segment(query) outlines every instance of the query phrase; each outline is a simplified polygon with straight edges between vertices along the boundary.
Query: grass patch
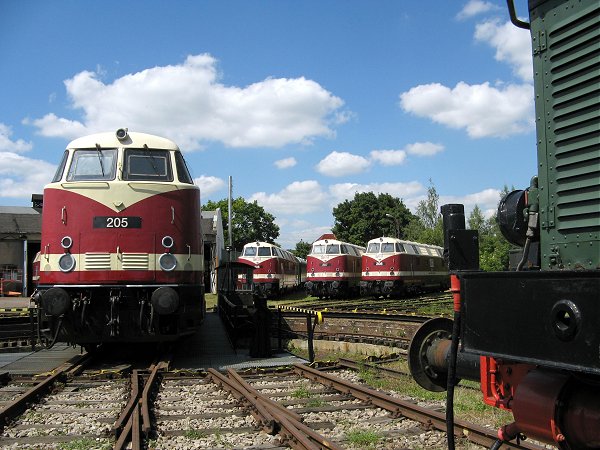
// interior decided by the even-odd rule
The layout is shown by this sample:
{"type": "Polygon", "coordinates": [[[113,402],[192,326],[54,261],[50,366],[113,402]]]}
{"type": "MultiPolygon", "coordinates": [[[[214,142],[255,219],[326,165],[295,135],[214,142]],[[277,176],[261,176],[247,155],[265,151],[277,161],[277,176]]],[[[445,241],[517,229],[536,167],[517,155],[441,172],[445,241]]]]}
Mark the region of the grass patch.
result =
{"type": "Polygon", "coordinates": [[[299,387],[290,394],[294,398],[299,398],[297,399],[304,398],[309,398],[311,397],[311,393],[304,387],[299,387]]]}
{"type": "Polygon", "coordinates": [[[191,429],[184,431],[184,437],[191,440],[196,440],[206,438],[207,436],[206,432],[199,430],[191,429]]]}
{"type": "Polygon", "coordinates": [[[306,406],[310,408],[316,408],[324,406],[328,403],[319,398],[313,398],[315,399],[311,399],[307,402],[306,406]]]}
{"type": "Polygon", "coordinates": [[[57,447],[61,450],[86,450],[90,449],[107,450],[111,449],[112,445],[108,441],[104,443],[97,442],[96,440],[88,438],[76,440],[70,442],[62,443],[57,447]]]}
{"type": "Polygon", "coordinates": [[[373,448],[381,440],[381,436],[376,433],[372,431],[364,430],[353,430],[347,433],[346,438],[350,443],[356,446],[363,448],[373,448]]]}
{"type": "Polygon", "coordinates": [[[217,294],[207,293],[205,293],[206,310],[209,311],[213,310],[217,305],[217,302],[218,298],[217,294]]]}

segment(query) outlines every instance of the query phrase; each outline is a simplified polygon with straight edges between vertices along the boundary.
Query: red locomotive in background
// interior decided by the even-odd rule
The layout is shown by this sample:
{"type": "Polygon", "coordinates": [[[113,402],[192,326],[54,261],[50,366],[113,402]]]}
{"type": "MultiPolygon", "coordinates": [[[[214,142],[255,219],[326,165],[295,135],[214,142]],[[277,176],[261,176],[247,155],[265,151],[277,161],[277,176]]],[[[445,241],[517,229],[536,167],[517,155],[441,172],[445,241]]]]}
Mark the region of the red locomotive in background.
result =
{"type": "Polygon", "coordinates": [[[390,237],[381,237],[368,241],[366,252],[362,255],[362,277],[360,283],[361,295],[382,296],[400,296],[411,293],[443,291],[449,288],[450,280],[449,275],[444,263],[442,247],[406,241],[390,237]]]}
{"type": "Polygon", "coordinates": [[[194,331],[203,319],[205,308],[204,300],[202,240],[200,226],[200,192],[193,182],[179,148],[172,141],[156,136],[119,129],[116,133],[101,133],[74,140],[68,146],[52,182],[44,188],[39,284],[33,298],[40,310],[39,330],[51,344],[60,341],[90,346],[105,342],[125,342],[170,340],[194,331]]]}
{"type": "Polygon", "coordinates": [[[296,289],[304,284],[306,277],[306,261],[299,258],[290,252],[270,243],[264,242],[252,242],[244,245],[242,255],[238,258],[238,262],[244,263],[254,267],[253,274],[254,289],[258,295],[265,297],[275,297],[289,290],[296,289]]]}
{"type": "Polygon", "coordinates": [[[307,281],[305,285],[308,294],[319,298],[336,297],[358,294],[361,274],[361,257],[365,249],[356,245],[340,241],[332,234],[325,234],[315,241],[307,258],[307,281]]]}

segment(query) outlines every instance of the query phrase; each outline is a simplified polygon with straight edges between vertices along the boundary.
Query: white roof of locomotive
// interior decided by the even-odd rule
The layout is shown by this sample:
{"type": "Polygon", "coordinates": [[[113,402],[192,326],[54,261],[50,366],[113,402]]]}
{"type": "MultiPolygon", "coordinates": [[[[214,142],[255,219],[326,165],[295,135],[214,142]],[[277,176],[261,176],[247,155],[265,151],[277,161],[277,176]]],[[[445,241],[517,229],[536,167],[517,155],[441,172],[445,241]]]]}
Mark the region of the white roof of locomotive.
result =
{"type": "Polygon", "coordinates": [[[251,246],[272,247],[276,247],[281,249],[281,247],[271,243],[260,241],[251,241],[253,242],[248,242],[248,243],[244,245],[244,247],[251,246]]]}
{"type": "Polygon", "coordinates": [[[150,134],[137,132],[128,132],[126,138],[119,140],[114,132],[102,132],[78,138],[70,142],[67,146],[68,149],[79,148],[95,148],[97,143],[102,148],[132,147],[137,148],[142,148],[145,144],[151,149],[179,150],[179,147],[172,141],[166,138],[150,134]]]}
{"type": "Polygon", "coordinates": [[[393,237],[389,237],[383,236],[384,237],[375,238],[368,241],[367,246],[372,243],[383,243],[381,242],[390,243],[396,243],[409,244],[423,247],[428,248],[443,249],[443,247],[438,246],[430,244],[425,244],[412,241],[404,240],[393,237]]]}
{"type": "Polygon", "coordinates": [[[333,244],[339,244],[351,246],[360,249],[364,251],[365,247],[350,243],[338,240],[337,239],[327,238],[328,239],[323,239],[314,241],[311,245],[312,246],[316,245],[333,244]]]}

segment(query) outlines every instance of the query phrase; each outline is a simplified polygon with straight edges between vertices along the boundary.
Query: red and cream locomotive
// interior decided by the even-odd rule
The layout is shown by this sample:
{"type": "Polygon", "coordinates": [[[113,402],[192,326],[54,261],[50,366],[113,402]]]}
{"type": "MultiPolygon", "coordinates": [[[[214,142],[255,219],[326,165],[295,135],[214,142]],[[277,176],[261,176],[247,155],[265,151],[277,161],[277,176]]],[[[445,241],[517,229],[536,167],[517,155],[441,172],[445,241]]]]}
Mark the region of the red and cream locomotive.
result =
{"type": "Polygon", "coordinates": [[[381,237],[368,241],[366,253],[362,257],[362,276],[360,284],[361,295],[384,296],[400,296],[411,293],[442,291],[449,288],[450,280],[443,258],[443,247],[406,241],[390,237],[381,237]]]}
{"type": "Polygon", "coordinates": [[[53,180],[44,188],[39,284],[33,298],[40,310],[39,331],[51,344],[61,341],[92,347],[103,342],[146,342],[172,340],[195,331],[204,318],[203,249],[200,225],[200,192],[193,182],[179,148],[170,140],[156,136],[119,129],[116,133],[100,133],[73,140],[67,147],[53,180]]]}
{"type": "Polygon", "coordinates": [[[366,248],[337,240],[334,234],[325,234],[315,241],[307,258],[307,281],[305,285],[308,294],[319,298],[336,297],[358,294],[361,275],[361,256],[366,248]]]}
{"type": "Polygon", "coordinates": [[[238,258],[238,262],[244,263],[254,267],[253,276],[254,288],[257,294],[263,297],[272,297],[277,296],[286,291],[298,288],[304,283],[306,276],[306,262],[290,252],[270,243],[264,242],[252,242],[244,245],[242,255],[238,258]]]}

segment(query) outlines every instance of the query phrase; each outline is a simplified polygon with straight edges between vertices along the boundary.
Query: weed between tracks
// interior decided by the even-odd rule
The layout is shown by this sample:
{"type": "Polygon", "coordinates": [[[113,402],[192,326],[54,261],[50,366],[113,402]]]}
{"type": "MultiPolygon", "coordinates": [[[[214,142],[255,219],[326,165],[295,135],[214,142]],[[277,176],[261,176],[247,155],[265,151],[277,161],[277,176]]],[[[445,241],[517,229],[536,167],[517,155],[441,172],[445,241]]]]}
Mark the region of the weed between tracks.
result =
{"type": "Polygon", "coordinates": [[[372,431],[364,430],[353,430],[346,434],[347,441],[352,444],[361,448],[370,448],[374,447],[381,439],[380,435],[372,431]]]}
{"type": "MultiPolygon", "coordinates": [[[[482,395],[479,389],[479,383],[468,381],[462,381],[455,391],[454,405],[456,418],[486,426],[497,428],[513,421],[511,413],[488,406],[483,402],[482,395]],[[477,389],[467,389],[466,386],[474,387],[477,389]]],[[[446,392],[431,392],[421,388],[410,376],[398,378],[378,374],[376,370],[368,367],[364,363],[358,373],[365,384],[373,388],[396,393],[404,398],[423,403],[427,406],[445,407],[446,392]]],[[[332,361],[341,358],[352,359],[360,364],[364,362],[362,355],[343,353],[328,353],[315,350],[315,358],[319,361],[332,361]]],[[[404,359],[384,364],[384,366],[409,373],[408,362],[404,359]]],[[[300,357],[307,358],[307,352],[297,349],[290,349],[293,353],[300,357]]]]}

